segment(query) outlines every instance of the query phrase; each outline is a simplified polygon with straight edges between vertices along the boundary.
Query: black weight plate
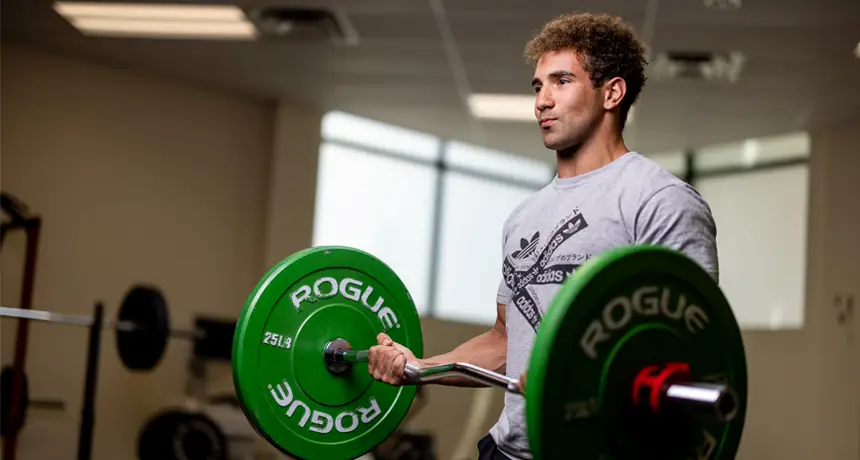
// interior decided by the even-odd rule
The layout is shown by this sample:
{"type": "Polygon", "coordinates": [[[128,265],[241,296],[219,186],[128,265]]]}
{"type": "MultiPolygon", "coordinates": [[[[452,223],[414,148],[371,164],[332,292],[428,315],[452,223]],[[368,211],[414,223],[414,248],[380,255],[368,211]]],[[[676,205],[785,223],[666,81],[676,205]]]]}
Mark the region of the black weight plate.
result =
{"type": "Polygon", "coordinates": [[[193,352],[195,357],[216,360],[231,361],[232,357],[232,349],[236,325],[236,321],[226,321],[222,319],[203,317],[198,316],[195,320],[195,330],[202,331],[203,335],[194,341],[193,352]]]}
{"type": "Polygon", "coordinates": [[[179,410],[167,410],[156,415],[148,420],[145,424],[138,437],[137,446],[138,458],[141,460],[167,460],[177,457],[169,455],[173,451],[172,434],[176,429],[177,424],[184,414],[184,412],[179,410]]]}
{"type": "Polygon", "coordinates": [[[118,353],[122,362],[129,370],[138,371],[151,370],[158,364],[166,349],[169,336],[169,315],[166,300],[157,288],[139,285],[133,287],[126,295],[122,303],[118,317],[119,322],[131,321],[138,326],[134,331],[127,331],[116,328],[116,340],[118,353]]]}
{"type": "Polygon", "coordinates": [[[143,460],[226,460],[228,455],[226,436],[217,424],[204,414],[184,411],[180,409],[170,409],[157,414],[146,423],[138,438],[138,459],[143,460]]]}
{"type": "Polygon", "coordinates": [[[12,388],[14,371],[12,367],[4,367],[0,375],[0,412],[2,412],[2,419],[0,427],[0,436],[4,437],[13,433],[19,432],[25,423],[29,400],[28,380],[25,373],[23,377],[23,381],[22,396],[20,400],[22,405],[18,416],[13,419],[11,414],[12,392],[12,388]]]}

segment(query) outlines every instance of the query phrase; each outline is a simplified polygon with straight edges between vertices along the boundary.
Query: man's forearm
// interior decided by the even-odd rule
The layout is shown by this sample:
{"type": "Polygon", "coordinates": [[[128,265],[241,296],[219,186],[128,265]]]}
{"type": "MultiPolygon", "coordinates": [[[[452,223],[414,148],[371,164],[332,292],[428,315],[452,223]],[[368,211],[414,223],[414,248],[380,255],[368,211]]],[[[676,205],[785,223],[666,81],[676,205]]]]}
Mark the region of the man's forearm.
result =
{"type": "MultiPolygon", "coordinates": [[[[467,363],[501,373],[505,373],[507,339],[505,334],[494,328],[469,340],[447,353],[419,360],[421,367],[458,362],[467,363]]],[[[452,386],[475,387],[482,387],[486,385],[464,377],[452,377],[434,381],[430,383],[452,386]]]]}

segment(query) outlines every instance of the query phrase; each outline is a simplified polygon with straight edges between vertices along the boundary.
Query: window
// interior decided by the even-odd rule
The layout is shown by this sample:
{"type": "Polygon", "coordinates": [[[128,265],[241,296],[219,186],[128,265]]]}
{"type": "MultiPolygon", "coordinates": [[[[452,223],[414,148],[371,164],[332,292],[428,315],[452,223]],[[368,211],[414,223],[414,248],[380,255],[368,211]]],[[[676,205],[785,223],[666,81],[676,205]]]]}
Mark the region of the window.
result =
{"type": "MultiPolygon", "coordinates": [[[[410,290],[420,314],[469,323],[491,325],[496,317],[495,298],[501,276],[503,223],[518,204],[551,181],[555,173],[553,165],[534,159],[456,141],[446,141],[427,134],[333,111],[324,117],[319,165],[313,245],[348,245],[374,254],[393,268],[410,290]]],[[[709,203],[717,222],[720,265],[720,283],[743,329],[791,329],[803,326],[805,302],[808,171],[809,136],[804,132],[709,146],[690,152],[694,160],[693,184],[709,203]]],[[[648,156],[678,177],[686,177],[687,153],[678,149],[648,156]]]]}
{"type": "Polygon", "coordinates": [[[321,148],[319,162],[313,245],[341,245],[353,247],[369,252],[387,264],[400,276],[412,295],[420,315],[428,310],[429,288],[429,272],[431,253],[433,207],[437,169],[422,165],[325,142],[321,148]]]}
{"type": "Polygon", "coordinates": [[[465,322],[492,325],[496,317],[496,295],[501,278],[502,256],[502,226],[512,210],[535,191],[494,181],[451,172],[443,177],[443,195],[440,231],[439,260],[437,268],[437,293],[434,314],[447,319],[465,322]]]}
{"type": "Polygon", "coordinates": [[[717,224],[717,242],[720,265],[720,285],[743,329],[790,329],[803,327],[805,306],[808,175],[808,165],[802,164],[792,166],[696,180],[696,187],[710,205],[717,224]]]}
{"type": "Polygon", "coordinates": [[[695,153],[695,164],[696,170],[702,172],[725,168],[750,167],[771,162],[807,158],[810,150],[810,138],[806,132],[794,132],[782,135],[747,139],[742,141],[712,145],[698,149],[695,153]]]}
{"type": "Polygon", "coordinates": [[[807,132],[792,132],[784,134],[706,146],[694,151],[694,185],[710,205],[717,224],[717,242],[720,264],[720,284],[743,329],[794,329],[803,327],[805,306],[808,179],[807,159],[810,149],[810,138],[807,132]]]}
{"type": "Polygon", "coordinates": [[[401,156],[432,161],[439,159],[441,141],[436,137],[428,134],[391,125],[345,113],[336,111],[327,113],[322,119],[322,137],[326,140],[395,154],[401,156]]]}
{"type": "Polygon", "coordinates": [[[460,142],[445,142],[431,135],[390,125],[341,112],[330,112],[323,118],[314,228],[313,245],[344,245],[369,252],[388,264],[403,280],[414,299],[420,315],[432,314],[447,319],[481,323],[492,322],[496,317],[495,298],[501,271],[502,224],[512,209],[527,196],[548,183],[554,175],[554,168],[544,162],[460,142]]]}
{"type": "Polygon", "coordinates": [[[544,185],[551,181],[555,174],[553,165],[538,160],[460,142],[453,141],[446,143],[445,158],[446,164],[453,169],[460,170],[469,170],[481,174],[495,176],[502,180],[507,179],[515,181],[523,181],[534,184],[539,187],[544,185]]]}

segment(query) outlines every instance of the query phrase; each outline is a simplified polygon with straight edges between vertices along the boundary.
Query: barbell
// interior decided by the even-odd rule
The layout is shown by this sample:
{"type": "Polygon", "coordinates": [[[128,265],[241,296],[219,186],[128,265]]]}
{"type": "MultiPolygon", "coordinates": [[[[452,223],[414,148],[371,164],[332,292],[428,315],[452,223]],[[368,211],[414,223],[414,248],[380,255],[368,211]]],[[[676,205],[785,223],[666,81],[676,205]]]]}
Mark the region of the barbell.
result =
{"type": "MultiPolygon", "coordinates": [[[[732,459],[741,440],[747,405],[747,379],[745,353],[739,326],[721,289],[701,267],[680,252],[657,246],[635,246],[615,249],[594,257],[563,282],[540,323],[527,368],[528,384],[523,395],[517,379],[463,362],[418,368],[408,364],[405,376],[408,384],[395,386],[374,380],[367,371],[368,349],[376,344],[377,333],[384,332],[421,359],[424,350],[421,323],[413,300],[402,280],[379,258],[354,248],[326,246],[299,251],[272,267],[253,289],[237,321],[233,342],[233,381],[243,412],[256,431],[282,452],[303,459],[351,459],[363,455],[385,440],[407,415],[419,384],[458,375],[525,397],[528,440],[535,459],[578,458],[732,459]]],[[[536,275],[538,267],[513,274],[520,281],[536,275]]]]}
{"type": "MultiPolygon", "coordinates": [[[[145,285],[135,285],[124,296],[116,320],[103,322],[103,328],[115,330],[115,338],[118,354],[124,366],[130,370],[141,371],[151,370],[159,363],[166,349],[169,338],[174,338],[195,340],[205,338],[205,331],[198,329],[171,329],[167,303],[162,293],[156,288],[145,285]]],[[[0,317],[7,317],[76,326],[90,327],[95,323],[92,316],[62,314],[45,310],[23,309],[4,306],[0,306],[0,317]]]]}

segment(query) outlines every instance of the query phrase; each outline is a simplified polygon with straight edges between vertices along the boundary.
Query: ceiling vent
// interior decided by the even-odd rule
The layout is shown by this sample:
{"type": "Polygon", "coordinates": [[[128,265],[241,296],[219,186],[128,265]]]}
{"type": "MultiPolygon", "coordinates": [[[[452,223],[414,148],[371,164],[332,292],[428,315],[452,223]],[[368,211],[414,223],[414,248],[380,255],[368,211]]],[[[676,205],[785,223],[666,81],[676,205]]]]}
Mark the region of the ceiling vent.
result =
{"type": "Polygon", "coordinates": [[[274,6],[257,8],[247,11],[247,16],[258,30],[263,38],[277,39],[300,42],[318,42],[325,41],[340,45],[357,45],[359,36],[344,14],[340,14],[324,9],[282,7],[274,6]]]}
{"type": "Polygon", "coordinates": [[[721,81],[734,83],[738,80],[744,65],[744,58],[740,52],[724,53],[696,52],[666,52],[658,54],[649,66],[649,77],[659,81],[674,80],[721,81]]]}

